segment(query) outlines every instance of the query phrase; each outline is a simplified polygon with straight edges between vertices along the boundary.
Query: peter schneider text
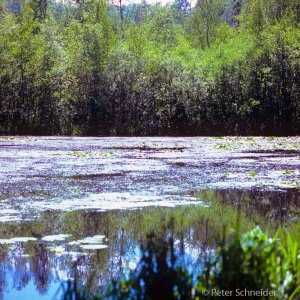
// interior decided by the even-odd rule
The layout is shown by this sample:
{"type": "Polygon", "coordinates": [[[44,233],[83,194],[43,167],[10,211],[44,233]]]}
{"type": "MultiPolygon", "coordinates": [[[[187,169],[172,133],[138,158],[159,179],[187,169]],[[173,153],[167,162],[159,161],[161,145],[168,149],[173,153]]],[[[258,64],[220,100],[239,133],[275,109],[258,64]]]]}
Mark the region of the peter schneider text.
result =
{"type": "Polygon", "coordinates": [[[265,290],[251,290],[243,289],[227,290],[223,290],[213,289],[206,295],[217,296],[230,297],[234,296],[239,297],[255,297],[270,296],[268,297],[276,296],[276,291],[267,289],[265,290]]]}

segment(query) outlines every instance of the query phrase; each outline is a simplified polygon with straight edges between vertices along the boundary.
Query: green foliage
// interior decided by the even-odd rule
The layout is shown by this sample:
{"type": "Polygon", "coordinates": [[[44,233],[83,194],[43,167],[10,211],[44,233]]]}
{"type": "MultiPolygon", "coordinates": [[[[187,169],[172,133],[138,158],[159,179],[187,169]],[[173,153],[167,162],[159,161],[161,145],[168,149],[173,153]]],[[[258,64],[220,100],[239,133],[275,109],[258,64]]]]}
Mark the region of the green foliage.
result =
{"type": "Polygon", "coordinates": [[[215,39],[216,35],[216,27],[220,24],[221,20],[220,16],[222,11],[224,8],[225,1],[221,0],[198,0],[195,9],[193,10],[189,19],[189,33],[192,33],[193,37],[197,42],[198,46],[202,47],[202,48],[206,47],[211,48],[211,42],[215,39]]]}
{"type": "Polygon", "coordinates": [[[95,0],[60,3],[48,1],[24,0],[21,4],[19,13],[5,8],[6,3],[0,4],[0,132],[10,134],[124,135],[233,134],[299,134],[300,122],[299,95],[300,59],[299,1],[277,0],[250,0],[244,1],[202,0],[193,8],[185,1],[179,1],[169,6],[138,4],[123,6],[121,21],[117,7],[104,0],[95,0]]]}
{"type": "Polygon", "coordinates": [[[272,239],[258,227],[241,237],[236,234],[230,242],[226,244],[225,241],[219,248],[214,262],[208,261],[206,264],[206,268],[204,273],[200,275],[197,290],[206,289],[229,290],[244,289],[257,291],[267,289],[276,291],[276,297],[263,296],[259,299],[289,299],[289,296],[296,295],[299,284],[300,277],[299,268],[299,246],[295,241],[294,243],[288,234],[285,242],[278,240],[278,233],[272,239]]]}

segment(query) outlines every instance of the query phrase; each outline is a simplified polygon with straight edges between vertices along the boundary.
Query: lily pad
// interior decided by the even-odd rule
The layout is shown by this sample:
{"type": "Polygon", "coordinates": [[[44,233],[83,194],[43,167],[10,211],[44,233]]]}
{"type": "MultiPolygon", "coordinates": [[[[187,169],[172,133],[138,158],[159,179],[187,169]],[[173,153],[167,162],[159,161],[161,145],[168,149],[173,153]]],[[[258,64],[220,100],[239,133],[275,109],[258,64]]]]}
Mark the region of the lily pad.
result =
{"type": "Polygon", "coordinates": [[[76,241],[81,244],[101,244],[103,241],[105,237],[104,235],[96,235],[92,237],[87,237],[84,239],[76,241]]]}
{"type": "Polygon", "coordinates": [[[12,242],[22,242],[35,241],[38,239],[34,237],[15,237],[10,239],[12,242]]]}
{"type": "Polygon", "coordinates": [[[67,244],[70,246],[79,245],[80,243],[76,241],[72,241],[67,244]]]}
{"type": "Polygon", "coordinates": [[[41,239],[44,241],[50,242],[57,241],[63,241],[69,237],[71,235],[65,234],[57,234],[59,235],[54,235],[46,236],[41,239]]]}
{"type": "Polygon", "coordinates": [[[105,245],[93,244],[88,244],[86,245],[81,245],[80,247],[85,250],[96,250],[105,249],[109,246],[105,245]]]}
{"type": "Polygon", "coordinates": [[[0,239],[0,244],[12,244],[15,242],[13,242],[9,239],[0,239]]]}
{"type": "Polygon", "coordinates": [[[13,237],[15,238],[7,239],[0,239],[0,244],[13,244],[19,242],[25,242],[32,241],[36,241],[37,239],[33,237],[13,237]]]}

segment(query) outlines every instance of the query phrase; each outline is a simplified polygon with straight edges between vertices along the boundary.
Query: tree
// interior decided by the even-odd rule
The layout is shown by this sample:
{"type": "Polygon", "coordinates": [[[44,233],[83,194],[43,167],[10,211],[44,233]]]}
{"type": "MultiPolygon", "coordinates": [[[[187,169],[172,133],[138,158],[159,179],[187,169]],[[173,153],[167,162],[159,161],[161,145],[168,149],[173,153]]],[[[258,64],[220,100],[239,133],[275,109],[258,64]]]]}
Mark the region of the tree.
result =
{"type": "Polygon", "coordinates": [[[220,24],[221,20],[221,14],[223,6],[223,0],[198,0],[196,6],[192,12],[191,16],[189,29],[190,29],[193,35],[196,35],[201,47],[204,47],[204,43],[209,49],[214,36],[216,27],[220,24]]]}

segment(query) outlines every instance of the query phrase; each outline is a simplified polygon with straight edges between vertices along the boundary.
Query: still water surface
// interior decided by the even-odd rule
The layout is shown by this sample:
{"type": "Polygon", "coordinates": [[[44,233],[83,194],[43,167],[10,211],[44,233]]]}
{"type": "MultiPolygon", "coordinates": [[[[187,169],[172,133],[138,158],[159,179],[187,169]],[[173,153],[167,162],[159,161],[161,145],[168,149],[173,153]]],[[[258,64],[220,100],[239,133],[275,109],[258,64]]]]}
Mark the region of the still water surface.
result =
{"type": "MultiPolygon", "coordinates": [[[[300,196],[299,189],[300,138],[232,137],[228,138],[87,138],[51,137],[0,137],[0,299],[52,299],[63,281],[77,276],[84,283],[93,275],[93,284],[95,288],[106,281],[134,268],[140,253],[139,242],[154,225],[162,224],[165,215],[174,215],[176,220],[185,219],[184,243],[192,258],[201,258],[215,246],[217,231],[217,221],[207,226],[207,219],[195,219],[195,209],[209,209],[215,198],[224,209],[229,206],[240,207],[247,212],[255,214],[255,223],[269,222],[275,226],[296,221],[299,217],[300,196]]],[[[192,259],[193,263],[197,264],[197,259],[192,259]]]]}

